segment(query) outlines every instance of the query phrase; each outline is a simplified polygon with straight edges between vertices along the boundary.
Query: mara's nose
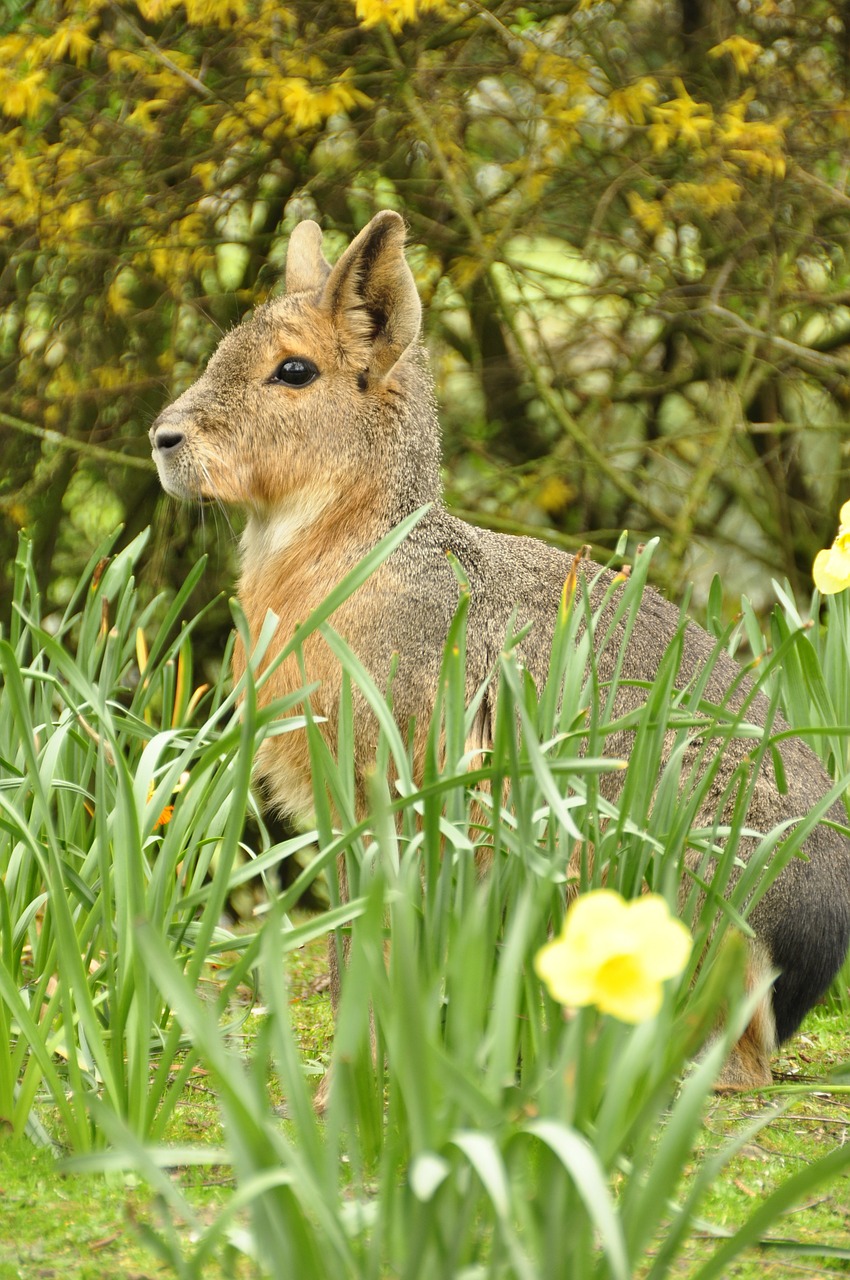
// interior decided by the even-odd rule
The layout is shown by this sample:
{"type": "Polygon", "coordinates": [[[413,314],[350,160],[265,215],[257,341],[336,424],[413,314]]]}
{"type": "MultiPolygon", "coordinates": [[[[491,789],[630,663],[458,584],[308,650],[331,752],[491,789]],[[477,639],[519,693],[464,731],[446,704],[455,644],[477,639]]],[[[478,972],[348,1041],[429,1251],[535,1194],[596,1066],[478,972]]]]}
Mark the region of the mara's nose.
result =
{"type": "Polygon", "coordinates": [[[152,446],[162,455],[167,456],[172,455],[177,452],[184,442],[185,434],[176,427],[163,424],[159,426],[156,422],[150,430],[149,434],[152,446]]]}

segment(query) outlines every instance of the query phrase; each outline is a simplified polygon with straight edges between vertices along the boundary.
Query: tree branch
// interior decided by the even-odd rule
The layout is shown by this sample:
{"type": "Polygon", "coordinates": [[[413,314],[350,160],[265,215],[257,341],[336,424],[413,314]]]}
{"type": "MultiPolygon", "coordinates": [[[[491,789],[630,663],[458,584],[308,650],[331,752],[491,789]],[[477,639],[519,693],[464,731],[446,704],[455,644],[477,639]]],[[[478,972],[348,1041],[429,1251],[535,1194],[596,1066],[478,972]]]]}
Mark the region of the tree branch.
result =
{"type": "Polygon", "coordinates": [[[142,470],[150,473],[156,468],[152,460],[124,454],[86,442],[66,437],[55,431],[35,425],[0,411],[0,424],[22,433],[42,440],[59,448],[81,453],[113,465],[121,465],[142,470]]]}

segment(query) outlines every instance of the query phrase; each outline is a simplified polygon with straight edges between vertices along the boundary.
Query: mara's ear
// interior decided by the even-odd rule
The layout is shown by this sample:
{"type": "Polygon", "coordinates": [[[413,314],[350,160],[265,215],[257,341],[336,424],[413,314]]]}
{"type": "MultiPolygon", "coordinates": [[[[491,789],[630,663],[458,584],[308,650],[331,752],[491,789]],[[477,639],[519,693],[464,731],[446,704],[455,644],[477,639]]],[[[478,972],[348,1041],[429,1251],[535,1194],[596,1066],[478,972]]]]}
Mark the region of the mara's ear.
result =
{"type": "Polygon", "coordinates": [[[420,328],[421,306],[415,283],[404,256],[405,228],[400,214],[386,210],[377,214],[359,234],[332,269],[324,289],[321,306],[329,311],[340,334],[342,344],[364,361],[364,371],[370,380],[383,378],[417,337],[420,328]]]}
{"type": "Polygon", "coordinates": [[[331,269],[322,252],[322,230],[316,222],[309,220],[298,223],[291,234],[287,249],[285,275],[285,290],[287,295],[299,292],[315,291],[321,288],[325,282],[331,269]]]}

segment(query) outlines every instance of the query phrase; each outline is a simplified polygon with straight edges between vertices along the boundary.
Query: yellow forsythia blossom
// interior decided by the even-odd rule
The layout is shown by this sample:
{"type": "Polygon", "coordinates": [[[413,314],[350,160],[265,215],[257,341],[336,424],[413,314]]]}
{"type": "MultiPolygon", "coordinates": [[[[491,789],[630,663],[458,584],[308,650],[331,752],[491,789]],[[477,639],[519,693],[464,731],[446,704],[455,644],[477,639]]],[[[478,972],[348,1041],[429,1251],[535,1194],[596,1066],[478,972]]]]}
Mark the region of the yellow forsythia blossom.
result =
{"type": "Polygon", "coordinates": [[[697,152],[701,151],[703,144],[712,132],[714,126],[712,109],[710,104],[694,100],[687,91],[682,80],[676,76],[672,81],[677,96],[651,108],[650,113],[654,122],[648,129],[648,137],[656,154],[661,154],[675,142],[680,142],[697,152]]]}
{"type": "Polygon", "coordinates": [[[830,549],[819,551],[815,558],[812,571],[815,584],[820,594],[836,594],[850,586],[850,501],[844,503],[840,511],[838,532],[830,549]]]}
{"type": "Polygon", "coordinates": [[[785,129],[789,121],[788,116],[780,116],[770,121],[753,121],[746,118],[749,105],[753,98],[753,91],[749,90],[733,103],[722,115],[718,124],[716,140],[723,149],[725,157],[754,176],[761,174],[780,179],[784,177],[786,171],[785,142],[785,129]]]}
{"type": "Polygon", "coordinates": [[[136,4],[143,17],[150,22],[162,21],[180,7],[184,7],[186,18],[191,25],[213,25],[225,30],[248,17],[247,0],[136,0],[136,4]]]}
{"type": "Polygon", "coordinates": [[[742,197],[743,191],[739,184],[729,177],[719,177],[714,179],[697,182],[679,182],[669,188],[669,198],[672,203],[693,207],[710,216],[730,207],[742,197]]]}
{"type": "Polygon", "coordinates": [[[56,101],[56,94],[44,83],[47,73],[43,70],[33,70],[19,79],[0,67],[0,109],[7,116],[24,119],[35,119],[43,107],[56,101]]]}
{"type": "Polygon", "coordinates": [[[592,1005],[626,1023],[639,1023],[656,1015],[662,1005],[664,981],[682,972],[690,954],[693,939],[684,924],[671,915],[665,899],[657,895],[646,895],[629,902],[612,890],[600,889],[580,896],[568,910],[561,935],[538,952],[534,967],[555,1000],[569,1007],[592,1005]]]}
{"type": "Polygon", "coordinates": [[[58,26],[52,34],[31,43],[29,51],[30,56],[37,55],[38,59],[50,62],[59,61],[67,57],[73,59],[77,66],[84,66],[94,45],[94,41],[89,32],[95,23],[91,20],[84,23],[64,23],[58,26]]]}
{"type": "Polygon", "coordinates": [[[614,115],[620,116],[633,124],[642,125],[646,124],[646,112],[657,100],[659,92],[658,82],[653,77],[643,77],[623,88],[612,91],[608,98],[609,111],[614,115]]]}
{"type": "Polygon", "coordinates": [[[761,55],[764,51],[760,45],[740,35],[734,35],[708,50],[709,57],[718,58],[726,54],[731,57],[737,70],[740,75],[746,75],[752,65],[761,55]]]}
{"type": "Polygon", "coordinates": [[[564,509],[575,495],[575,491],[561,476],[553,475],[546,478],[542,485],[538,494],[537,501],[538,506],[548,513],[554,514],[564,509]]]}
{"type": "Polygon", "coordinates": [[[431,11],[446,12],[448,8],[447,0],[355,0],[355,10],[356,16],[362,26],[368,28],[376,25],[383,21],[393,33],[399,34],[405,23],[416,21],[422,14],[431,11]]]}
{"type": "Polygon", "coordinates": [[[637,191],[629,191],[626,196],[631,215],[648,234],[654,235],[663,230],[665,223],[664,211],[662,205],[657,201],[645,201],[637,191]]]}

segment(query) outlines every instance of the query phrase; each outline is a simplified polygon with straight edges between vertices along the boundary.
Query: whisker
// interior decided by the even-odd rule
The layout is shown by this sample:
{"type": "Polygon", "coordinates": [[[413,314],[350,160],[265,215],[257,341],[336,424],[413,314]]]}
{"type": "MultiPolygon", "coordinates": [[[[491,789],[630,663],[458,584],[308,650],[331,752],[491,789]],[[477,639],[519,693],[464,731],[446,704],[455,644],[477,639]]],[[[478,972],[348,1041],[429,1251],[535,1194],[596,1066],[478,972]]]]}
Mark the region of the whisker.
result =
{"type": "Polygon", "coordinates": [[[196,299],[191,302],[192,308],[204,318],[218,333],[219,337],[225,336],[226,331],[223,327],[209,311],[196,299]]]}
{"type": "Polygon", "coordinates": [[[218,513],[222,516],[232,537],[236,538],[236,533],[233,527],[227,507],[215,492],[215,488],[207,467],[203,462],[198,462],[198,466],[207,489],[211,496],[211,505],[217,525],[218,513]]]}

